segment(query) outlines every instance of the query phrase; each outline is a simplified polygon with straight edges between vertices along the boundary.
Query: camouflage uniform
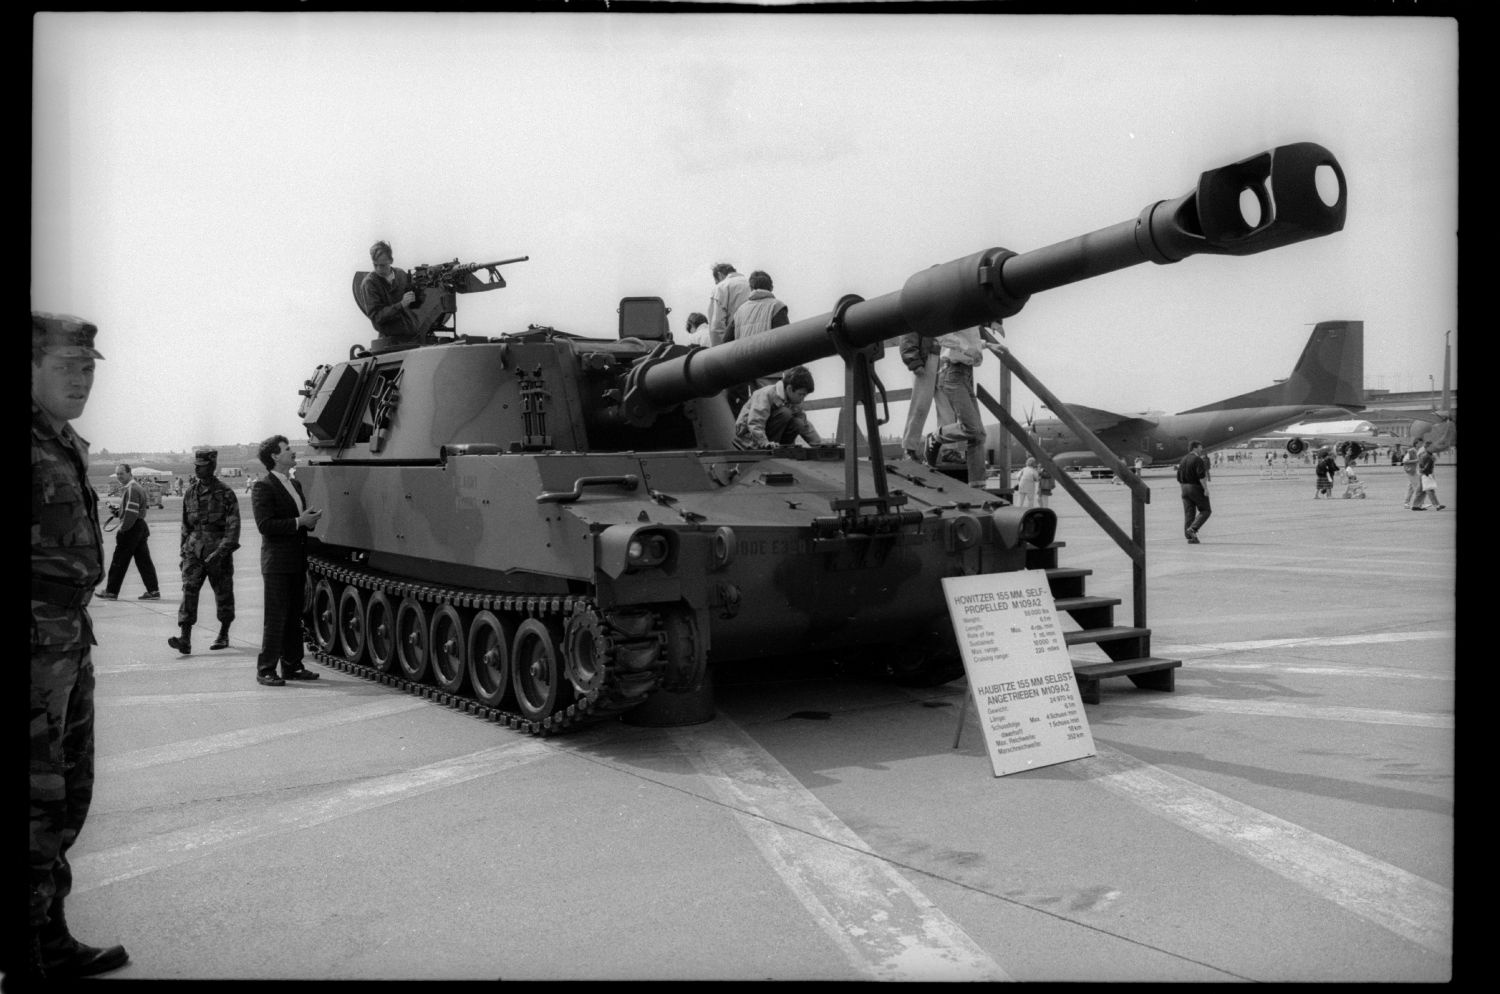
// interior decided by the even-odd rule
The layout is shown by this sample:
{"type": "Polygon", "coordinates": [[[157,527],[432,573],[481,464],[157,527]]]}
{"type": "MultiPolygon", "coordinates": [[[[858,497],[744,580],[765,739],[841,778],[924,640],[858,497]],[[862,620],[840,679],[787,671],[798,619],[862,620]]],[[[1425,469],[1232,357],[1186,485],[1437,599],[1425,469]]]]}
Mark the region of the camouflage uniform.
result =
{"type": "MultiPolygon", "coordinates": [[[[214,591],[217,617],[222,626],[228,626],[235,618],[232,553],[239,547],[240,517],[235,494],[221,479],[214,477],[205,480],[195,477],[183,497],[181,535],[181,567],[183,583],[182,599],[178,614],[179,625],[186,631],[197,622],[199,592],[206,578],[214,591]]],[[[216,463],[217,451],[199,450],[194,453],[196,464],[216,463]]]]}
{"type": "Polygon", "coordinates": [[[54,901],[60,902],[71,890],[71,871],[66,855],[81,830],[89,808],[93,786],[93,707],[94,675],[90,647],[95,641],[86,605],[103,575],[102,534],[97,513],[97,495],[87,481],[88,444],[68,426],[55,429],[32,403],[32,588],[30,720],[30,923],[36,928],[45,925],[54,901]]]}

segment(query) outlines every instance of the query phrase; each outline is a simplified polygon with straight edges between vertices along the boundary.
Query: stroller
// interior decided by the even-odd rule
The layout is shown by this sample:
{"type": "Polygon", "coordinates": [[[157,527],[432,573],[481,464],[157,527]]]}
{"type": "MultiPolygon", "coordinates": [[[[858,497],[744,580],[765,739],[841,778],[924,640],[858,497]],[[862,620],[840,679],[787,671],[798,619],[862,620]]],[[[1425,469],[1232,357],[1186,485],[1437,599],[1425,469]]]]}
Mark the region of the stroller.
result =
{"type": "Polygon", "coordinates": [[[1346,487],[1342,495],[1344,499],[1358,498],[1362,500],[1366,498],[1365,488],[1353,469],[1350,467],[1345,469],[1346,479],[1346,487]]]}

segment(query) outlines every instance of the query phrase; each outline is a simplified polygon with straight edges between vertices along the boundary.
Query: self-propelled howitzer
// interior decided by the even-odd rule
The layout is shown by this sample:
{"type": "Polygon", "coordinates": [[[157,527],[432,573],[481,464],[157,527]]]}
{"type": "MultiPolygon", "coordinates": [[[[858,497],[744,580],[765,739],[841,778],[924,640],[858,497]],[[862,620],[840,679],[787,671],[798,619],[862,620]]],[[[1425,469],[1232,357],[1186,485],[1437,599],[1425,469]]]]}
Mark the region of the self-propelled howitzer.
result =
{"type": "Polygon", "coordinates": [[[906,675],[957,676],[957,655],[939,578],[1025,569],[1052,543],[1056,521],[1050,509],[1023,510],[906,459],[886,464],[877,445],[862,459],[856,448],[736,450],[724,388],[836,353],[846,359],[845,403],[878,438],[869,371],[883,341],[914,330],[936,335],[1015,314],[1036,292],[1147,261],[1167,264],[1197,253],[1250,254],[1341,229],[1347,200],[1342,171],[1326,149],[1289,145],[1204,174],[1194,192],[1149,206],[1134,220],[1022,255],[995,247],[915,273],[899,291],[869,300],[845,296],[830,313],[707,350],[671,344],[659,298],[622,300],[617,337],[587,337],[537,325],[503,337],[456,336],[439,344],[373,353],[356,346],[347,360],[318,368],[303,390],[302,418],[312,451],[299,473],[309,504],[325,509],[311,563],[307,628],[321,658],[545,733],[636,707],[671,716],[674,700],[699,702],[677,713],[701,716],[711,666],[802,652],[883,654],[906,675]]]}

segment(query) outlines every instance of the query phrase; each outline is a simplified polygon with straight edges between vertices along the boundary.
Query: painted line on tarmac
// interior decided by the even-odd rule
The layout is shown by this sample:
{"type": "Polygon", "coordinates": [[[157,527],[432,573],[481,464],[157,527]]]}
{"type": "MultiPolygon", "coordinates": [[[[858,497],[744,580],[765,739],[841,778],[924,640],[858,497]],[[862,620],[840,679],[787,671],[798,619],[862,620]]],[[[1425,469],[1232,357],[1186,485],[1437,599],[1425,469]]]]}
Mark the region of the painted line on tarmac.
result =
{"type": "Polygon", "coordinates": [[[1076,776],[1122,794],[1145,809],[1254,862],[1365,919],[1439,955],[1452,955],[1453,891],[1294,824],[1138,760],[1095,739],[1097,756],[1063,767],[1076,776]]]}
{"type": "Polygon", "coordinates": [[[723,714],[711,724],[670,729],[671,737],[719,800],[735,810],[736,818],[772,868],[858,971],[874,980],[1010,980],[1007,974],[972,938],[838,818],[777,761],[723,714]]]}
{"type": "Polygon", "coordinates": [[[72,856],[74,893],[103,887],[186,863],[227,847],[242,845],[301,831],[475,779],[500,773],[557,754],[557,748],[539,739],[528,739],[360,782],[320,796],[276,804],[253,814],[234,816],[95,852],[72,856]]]}
{"type": "Polygon", "coordinates": [[[1195,711],[1304,720],[1317,720],[1449,729],[1455,728],[1455,716],[1451,714],[1423,713],[1380,709],[1296,704],[1271,701],[1241,701],[1179,693],[1169,697],[1135,697],[1119,702],[1110,702],[1110,707],[1195,711]]]}
{"type": "Polygon", "coordinates": [[[1346,677],[1427,680],[1453,682],[1457,676],[1454,672],[1438,673],[1418,672],[1387,667],[1347,666],[1319,666],[1288,664],[1277,662],[1224,662],[1208,660],[1193,662],[1191,671],[1236,672],[1255,672],[1271,670],[1278,674],[1314,675],[1346,677]]]}
{"type": "MultiPolygon", "coordinates": [[[[342,725],[386,716],[424,707],[429,703],[420,699],[406,698],[380,701],[342,708],[317,715],[291,719],[164,745],[134,750],[117,755],[98,757],[96,764],[99,773],[118,773],[181,762],[237,749],[258,745],[276,738],[315,732],[342,725]]],[[[201,695],[218,699],[227,695],[201,695]]]]}
{"type": "Polygon", "coordinates": [[[231,691],[148,695],[98,696],[95,702],[95,708],[186,705],[198,709],[218,703],[239,703],[247,701],[270,703],[273,699],[278,708],[288,703],[326,703],[328,698],[321,696],[322,692],[312,693],[258,690],[231,691]]]}
{"type": "Polygon", "coordinates": [[[1322,635],[1229,642],[1166,644],[1153,644],[1153,653],[1174,656],[1185,656],[1221,652],[1251,651],[1300,646],[1340,646],[1382,644],[1415,641],[1455,639],[1455,632],[1451,630],[1362,634],[1342,636],[1328,636],[1322,635]]]}

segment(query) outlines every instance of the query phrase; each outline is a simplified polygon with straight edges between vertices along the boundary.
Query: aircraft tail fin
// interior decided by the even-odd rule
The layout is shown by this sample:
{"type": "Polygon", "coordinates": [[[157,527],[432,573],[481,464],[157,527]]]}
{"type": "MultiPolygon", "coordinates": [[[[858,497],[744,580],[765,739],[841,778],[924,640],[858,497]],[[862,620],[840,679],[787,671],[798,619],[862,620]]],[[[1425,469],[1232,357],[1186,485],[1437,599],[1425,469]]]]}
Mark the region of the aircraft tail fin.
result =
{"type": "Polygon", "coordinates": [[[1298,405],[1360,409],[1366,406],[1363,385],[1363,321],[1320,321],[1315,327],[1290,377],[1278,384],[1181,413],[1190,413],[1247,407],[1265,407],[1298,405]]]}

